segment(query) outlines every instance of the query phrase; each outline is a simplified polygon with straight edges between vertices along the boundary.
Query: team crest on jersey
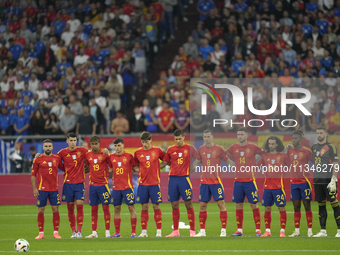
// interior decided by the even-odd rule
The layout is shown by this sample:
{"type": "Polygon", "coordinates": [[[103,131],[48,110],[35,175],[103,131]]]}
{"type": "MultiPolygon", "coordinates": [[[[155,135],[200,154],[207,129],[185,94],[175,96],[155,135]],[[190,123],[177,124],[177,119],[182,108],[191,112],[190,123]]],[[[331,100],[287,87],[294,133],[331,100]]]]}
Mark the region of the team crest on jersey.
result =
{"type": "Polygon", "coordinates": [[[186,148],[184,151],[184,152],[185,157],[188,153],[188,150],[186,148]]]}
{"type": "Polygon", "coordinates": [[[154,158],[156,157],[156,153],[153,151],[151,155],[153,159],[154,158]]]}
{"type": "Polygon", "coordinates": [[[182,153],[180,153],[177,155],[181,158],[182,157],[182,153]]]}
{"type": "Polygon", "coordinates": [[[301,152],[300,151],[299,156],[300,159],[303,158],[303,153],[301,152]]]}
{"type": "Polygon", "coordinates": [[[99,160],[95,159],[93,160],[95,165],[96,163],[97,165],[97,161],[99,160]]]}
{"type": "Polygon", "coordinates": [[[146,160],[150,160],[150,156],[146,156],[146,160]]]}
{"type": "Polygon", "coordinates": [[[275,159],[272,159],[271,162],[273,164],[275,164],[275,159]]]}
{"type": "Polygon", "coordinates": [[[79,157],[81,157],[81,152],[79,150],[77,153],[78,158],[79,157]]]}
{"type": "Polygon", "coordinates": [[[207,154],[207,158],[210,158],[211,154],[207,154]]]}
{"type": "Polygon", "coordinates": [[[72,159],[75,160],[76,159],[76,155],[72,155],[72,159]]]}
{"type": "Polygon", "coordinates": [[[244,156],[244,152],[242,150],[240,153],[240,156],[244,156]]]}
{"type": "Polygon", "coordinates": [[[127,158],[125,157],[123,157],[123,162],[126,163],[127,162],[127,158]]]}
{"type": "Polygon", "coordinates": [[[323,148],[320,152],[321,157],[325,152],[325,150],[323,148]]]}
{"type": "Polygon", "coordinates": [[[48,162],[48,166],[51,167],[52,166],[52,162],[48,162]]]}
{"type": "Polygon", "coordinates": [[[212,154],[213,157],[216,157],[216,151],[213,151],[212,154]]]}
{"type": "Polygon", "coordinates": [[[297,156],[299,155],[294,155],[294,159],[297,159],[297,156]]]}
{"type": "Polygon", "coordinates": [[[122,163],[120,162],[118,162],[118,167],[121,167],[122,163]]]}
{"type": "Polygon", "coordinates": [[[280,161],[280,157],[279,155],[276,159],[278,162],[280,161]]]}
{"type": "Polygon", "coordinates": [[[250,153],[250,149],[248,147],[246,150],[246,154],[249,154],[250,153]]]}
{"type": "Polygon", "coordinates": [[[319,156],[320,154],[320,152],[318,150],[316,153],[316,156],[319,156]]]}
{"type": "Polygon", "coordinates": [[[100,161],[102,160],[102,156],[100,154],[98,157],[99,162],[100,161]]]}
{"type": "Polygon", "coordinates": [[[53,160],[53,165],[56,166],[56,160],[53,160]]]}

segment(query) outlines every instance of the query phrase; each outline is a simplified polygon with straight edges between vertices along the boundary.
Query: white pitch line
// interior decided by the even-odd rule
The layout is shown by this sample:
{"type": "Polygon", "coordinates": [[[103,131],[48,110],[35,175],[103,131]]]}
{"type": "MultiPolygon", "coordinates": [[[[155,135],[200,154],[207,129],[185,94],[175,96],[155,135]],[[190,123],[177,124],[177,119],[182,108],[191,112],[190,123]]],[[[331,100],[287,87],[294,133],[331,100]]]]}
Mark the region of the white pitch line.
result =
{"type": "MultiPolygon", "coordinates": [[[[234,253],[256,253],[260,252],[267,253],[282,252],[286,253],[289,252],[310,252],[331,253],[340,252],[340,250],[72,250],[74,251],[68,250],[70,251],[64,250],[57,250],[37,251],[31,250],[28,252],[35,253],[104,253],[113,252],[118,253],[130,253],[134,252],[149,253],[162,253],[167,252],[176,253],[174,252],[183,253],[223,253],[227,252],[234,253]]],[[[0,253],[3,252],[16,252],[14,251],[0,251],[0,253]]]]}

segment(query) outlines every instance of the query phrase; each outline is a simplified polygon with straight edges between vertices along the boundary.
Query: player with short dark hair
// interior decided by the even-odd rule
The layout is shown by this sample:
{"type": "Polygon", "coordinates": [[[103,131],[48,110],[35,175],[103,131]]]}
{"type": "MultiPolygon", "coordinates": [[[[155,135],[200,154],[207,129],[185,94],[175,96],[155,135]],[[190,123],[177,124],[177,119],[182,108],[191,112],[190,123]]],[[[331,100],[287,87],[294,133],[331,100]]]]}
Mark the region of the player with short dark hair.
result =
{"type": "Polygon", "coordinates": [[[309,161],[313,161],[312,151],[304,146],[301,145],[301,140],[304,134],[304,132],[300,129],[295,131],[294,131],[291,139],[292,141],[293,148],[289,148],[287,152],[291,166],[290,170],[291,180],[290,178],[291,186],[291,199],[293,203],[294,209],[294,219],[295,231],[288,237],[296,237],[300,236],[301,200],[303,201],[304,207],[306,212],[306,216],[308,229],[307,235],[309,237],[313,236],[312,229],[312,225],[313,215],[311,210],[312,192],[312,187],[309,179],[311,178],[309,168],[309,161]]]}
{"type": "Polygon", "coordinates": [[[135,205],[135,195],[133,187],[132,176],[133,172],[138,172],[138,168],[133,156],[131,153],[124,151],[124,141],[120,138],[116,138],[113,143],[115,149],[115,153],[111,154],[110,159],[110,166],[113,170],[112,181],[113,181],[112,188],[112,192],[111,196],[113,201],[112,202],[114,206],[114,222],[116,233],[111,237],[121,237],[120,233],[121,217],[120,213],[121,211],[121,206],[124,199],[128,207],[130,214],[131,227],[132,229],[130,237],[136,237],[136,230],[137,218],[134,203],[135,205]]]}
{"type": "Polygon", "coordinates": [[[230,236],[243,236],[243,208],[245,197],[247,197],[253,212],[253,216],[256,228],[256,236],[261,236],[261,219],[259,207],[258,208],[259,196],[255,176],[253,171],[249,171],[245,168],[251,168],[251,166],[256,165],[256,155],[262,155],[266,152],[263,149],[256,145],[247,141],[248,135],[248,130],[242,127],[238,129],[237,134],[238,144],[234,144],[229,147],[226,151],[228,156],[231,157],[232,156],[235,160],[236,167],[235,180],[234,184],[233,191],[232,201],[236,203],[236,218],[238,230],[230,236]]]}
{"type": "Polygon", "coordinates": [[[319,219],[321,230],[318,234],[314,235],[314,237],[327,237],[326,226],[327,217],[326,200],[329,201],[334,211],[334,215],[338,229],[335,237],[340,237],[340,209],[339,204],[337,198],[337,174],[339,170],[339,160],[336,147],[328,142],[327,139],[328,135],[325,126],[321,126],[316,129],[316,132],[318,143],[313,145],[311,149],[313,154],[314,172],[313,176],[314,178],[315,200],[318,201],[319,209],[319,219]]]}
{"type": "Polygon", "coordinates": [[[111,197],[110,190],[108,184],[109,172],[110,156],[109,154],[103,155],[103,149],[100,148],[100,138],[97,136],[92,136],[90,139],[91,150],[86,153],[85,159],[87,167],[86,172],[90,171],[89,202],[91,209],[92,233],[85,238],[98,238],[97,230],[98,216],[98,205],[102,204],[104,214],[105,230],[106,228],[105,234],[106,238],[111,237],[110,232],[110,221],[111,217],[110,212],[109,205],[111,201],[111,197]]]}
{"type": "Polygon", "coordinates": [[[223,185],[218,173],[218,167],[220,167],[223,159],[228,165],[235,166],[234,162],[230,160],[227,156],[225,151],[222,147],[217,145],[213,143],[213,131],[208,129],[203,132],[203,136],[204,144],[199,148],[196,159],[192,166],[192,170],[196,169],[201,162],[202,164],[202,169],[200,189],[199,197],[200,205],[200,211],[199,215],[200,229],[199,233],[196,234],[195,237],[202,237],[206,236],[205,225],[207,218],[207,206],[210,201],[212,195],[217,204],[220,210],[220,218],[222,226],[220,237],[226,237],[227,213],[224,198],[225,198],[224,189],[223,185]],[[214,169],[214,171],[208,171],[208,169],[214,169]]]}
{"type": "Polygon", "coordinates": [[[33,165],[31,175],[31,181],[33,189],[33,194],[37,199],[38,215],[37,219],[39,230],[39,235],[34,239],[44,239],[44,215],[45,207],[47,204],[47,198],[49,201],[52,209],[53,215],[54,238],[61,239],[60,235],[58,233],[60,218],[58,208],[60,204],[60,199],[58,191],[58,168],[64,171],[64,166],[60,157],[56,155],[52,154],[53,146],[53,142],[49,139],[43,141],[43,147],[44,153],[41,157],[33,159],[33,165]],[[38,176],[38,189],[37,186],[37,174],[38,176]]]}
{"type": "Polygon", "coordinates": [[[139,167],[139,177],[138,182],[139,184],[137,192],[137,202],[142,204],[141,219],[142,232],[138,237],[148,237],[147,232],[147,227],[149,216],[148,212],[149,206],[149,200],[150,198],[153,205],[154,213],[154,217],[156,224],[157,230],[156,237],[161,237],[162,215],[159,203],[162,203],[162,199],[160,187],[160,164],[159,159],[163,160],[164,156],[164,152],[158,147],[152,145],[152,134],[148,132],[144,132],[140,135],[143,146],[135,151],[134,156],[136,162],[139,167]]]}
{"type": "Polygon", "coordinates": [[[268,154],[263,155],[259,161],[257,165],[260,168],[265,172],[265,178],[263,196],[262,201],[262,205],[265,206],[265,212],[264,217],[266,230],[262,237],[267,237],[271,236],[270,226],[271,224],[271,208],[275,201],[275,203],[279,210],[280,214],[280,225],[281,223],[280,237],[285,237],[285,230],[286,226],[287,216],[285,208],[286,202],[286,197],[283,184],[282,173],[282,167],[289,166],[289,160],[287,155],[280,152],[284,152],[284,147],[282,141],[278,137],[274,136],[270,136],[267,140],[265,146],[265,150],[268,154]]]}
{"type": "Polygon", "coordinates": [[[166,152],[163,162],[160,164],[162,169],[166,164],[170,163],[169,179],[168,188],[168,199],[171,203],[172,207],[172,214],[174,230],[168,237],[175,237],[180,236],[179,229],[179,220],[180,216],[179,205],[179,201],[181,197],[183,198],[187,211],[188,218],[190,226],[190,236],[195,236],[195,216],[192,201],[193,192],[190,177],[190,172],[191,158],[197,158],[197,151],[194,147],[189,145],[184,142],[184,132],[177,129],[173,133],[176,144],[169,147],[166,152]]]}

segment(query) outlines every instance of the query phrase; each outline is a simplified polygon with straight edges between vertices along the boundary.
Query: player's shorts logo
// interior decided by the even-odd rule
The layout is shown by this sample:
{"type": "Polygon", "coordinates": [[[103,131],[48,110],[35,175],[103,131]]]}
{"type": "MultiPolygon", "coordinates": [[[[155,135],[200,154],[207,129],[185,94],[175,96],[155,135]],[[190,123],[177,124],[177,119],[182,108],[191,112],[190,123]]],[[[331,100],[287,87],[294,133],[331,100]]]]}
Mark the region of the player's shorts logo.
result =
{"type": "Polygon", "coordinates": [[[140,200],[140,197],[137,197],[137,202],[141,201],[140,200]]]}
{"type": "Polygon", "coordinates": [[[211,154],[207,154],[207,158],[210,158],[211,156],[211,154]]]}
{"type": "Polygon", "coordinates": [[[244,152],[242,152],[244,151],[240,152],[240,156],[244,156],[244,152]]]}

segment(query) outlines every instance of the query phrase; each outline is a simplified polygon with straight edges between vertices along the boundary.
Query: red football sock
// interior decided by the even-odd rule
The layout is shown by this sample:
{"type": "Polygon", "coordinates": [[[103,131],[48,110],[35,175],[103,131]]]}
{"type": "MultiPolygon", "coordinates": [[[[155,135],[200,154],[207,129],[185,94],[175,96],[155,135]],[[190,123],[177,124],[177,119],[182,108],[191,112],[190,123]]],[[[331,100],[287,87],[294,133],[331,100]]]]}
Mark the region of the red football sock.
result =
{"type": "Polygon", "coordinates": [[[83,209],[83,205],[77,205],[77,232],[81,232],[83,223],[84,214],[83,209]]]}
{"type": "Polygon", "coordinates": [[[205,229],[206,222],[207,218],[207,211],[203,211],[205,212],[199,212],[199,219],[200,225],[200,229],[205,229]]]}
{"type": "Polygon", "coordinates": [[[147,226],[149,218],[148,210],[142,210],[141,213],[141,222],[142,230],[147,230],[147,226]]]}
{"type": "Polygon", "coordinates": [[[136,228],[137,218],[131,218],[130,222],[131,220],[131,229],[132,229],[131,233],[136,234],[136,228]]]}
{"type": "Polygon", "coordinates": [[[286,211],[282,211],[284,212],[280,212],[280,219],[281,229],[285,229],[286,225],[287,218],[287,214],[286,211]]]}
{"type": "Polygon", "coordinates": [[[237,227],[238,229],[242,229],[243,227],[243,220],[244,216],[243,209],[236,209],[236,213],[237,227]]]}
{"type": "Polygon", "coordinates": [[[294,212],[294,222],[295,228],[300,228],[301,211],[297,211],[299,212],[294,212]]]}
{"type": "Polygon", "coordinates": [[[60,218],[59,212],[55,212],[54,214],[53,212],[53,221],[54,231],[58,231],[59,228],[60,218]]]}
{"type": "Polygon", "coordinates": [[[95,206],[91,206],[91,213],[92,227],[92,231],[97,231],[98,214],[98,205],[93,205],[95,206]]]}
{"type": "Polygon", "coordinates": [[[190,229],[191,230],[195,231],[195,217],[194,208],[190,208],[192,209],[187,209],[188,221],[189,221],[190,229]]]}
{"type": "Polygon", "coordinates": [[[162,214],[161,209],[157,209],[159,210],[154,210],[154,221],[155,219],[157,229],[161,229],[162,225],[162,214]]]}
{"type": "Polygon", "coordinates": [[[261,219],[260,212],[259,208],[255,209],[253,211],[253,216],[256,228],[257,229],[261,229],[261,219]]]}
{"type": "Polygon", "coordinates": [[[44,230],[44,214],[42,214],[38,213],[37,220],[39,231],[39,232],[43,232],[44,230]]]}
{"type": "Polygon", "coordinates": [[[114,218],[114,223],[116,232],[114,233],[120,233],[121,218],[118,219],[114,218]]]}
{"type": "Polygon", "coordinates": [[[271,223],[271,212],[265,212],[264,216],[265,226],[266,229],[270,229],[271,223]]]}
{"type": "Polygon", "coordinates": [[[69,223],[72,230],[72,232],[75,232],[76,231],[75,220],[74,208],[74,204],[67,204],[68,214],[69,223]]]}
{"type": "Polygon", "coordinates": [[[222,226],[222,228],[226,229],[227,223],[227,211],[220,211],[220,218],[222,226]]]}
{"type": "Polygon", "coordinates": [[[178,207],[177,209],[173,209],[172,211],[172,215],[173,221],[174,231],[178,230],[179,226],[180,212],[178,207]]]}
{"type": "Polygon", "coordinates": [[[308,228],[312,228],[313,216],[311,209],[310,211],[306,211],[306,215],[307,223],[308,228]]]}
{"type": "Polygon", "coordinates": [[[105,228],[106,230],[110,230],[110,222],[111,216],[110,212],[109,205],[102,205],[103,210],[104,214],[105,228]]]}

